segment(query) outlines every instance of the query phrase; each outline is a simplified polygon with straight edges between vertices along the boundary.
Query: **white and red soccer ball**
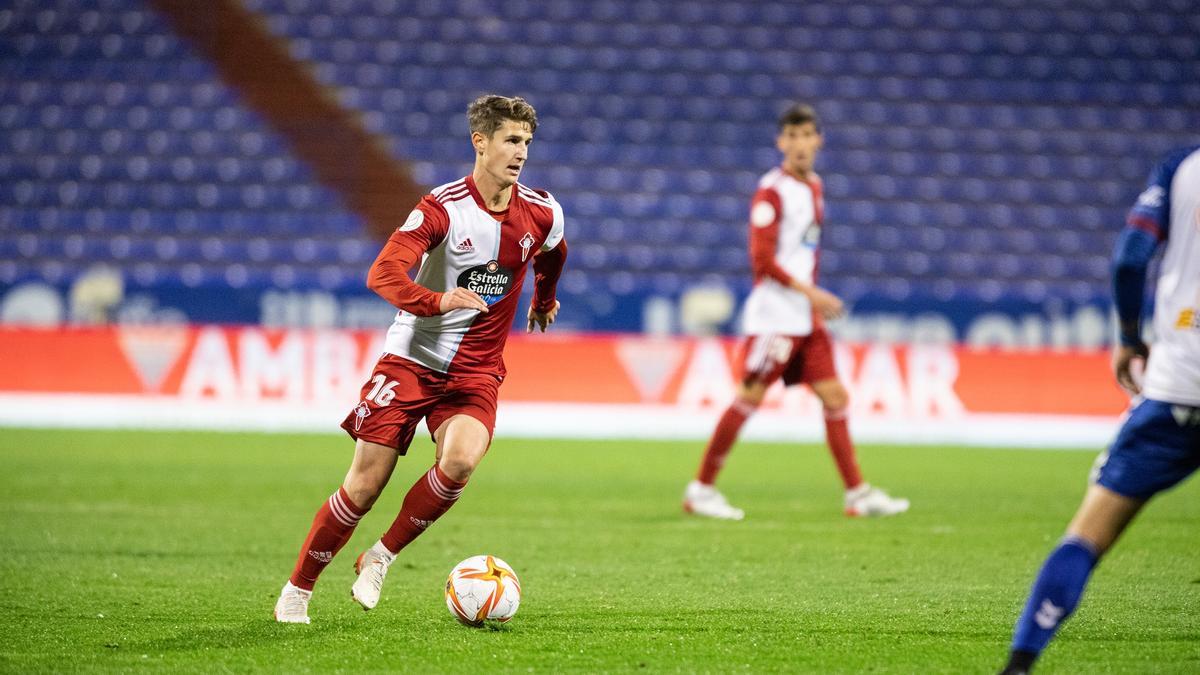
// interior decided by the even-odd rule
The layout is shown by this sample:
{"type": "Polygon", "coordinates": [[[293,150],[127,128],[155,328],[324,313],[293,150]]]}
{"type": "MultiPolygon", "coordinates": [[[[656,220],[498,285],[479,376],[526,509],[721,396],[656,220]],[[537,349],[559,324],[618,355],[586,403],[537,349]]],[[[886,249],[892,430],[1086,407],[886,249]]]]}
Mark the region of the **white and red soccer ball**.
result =
{"type": "Polygon", "coordinates": [[[475,627],[482,626],[488,620],[506,622],[517,612],[521,598],[521,589],[519,579],[511,567],[502,560],[490,555],[478,555],[464,560],[454,567],[447,580],[445,593],[448,609],[461,623],[475,627]]]}

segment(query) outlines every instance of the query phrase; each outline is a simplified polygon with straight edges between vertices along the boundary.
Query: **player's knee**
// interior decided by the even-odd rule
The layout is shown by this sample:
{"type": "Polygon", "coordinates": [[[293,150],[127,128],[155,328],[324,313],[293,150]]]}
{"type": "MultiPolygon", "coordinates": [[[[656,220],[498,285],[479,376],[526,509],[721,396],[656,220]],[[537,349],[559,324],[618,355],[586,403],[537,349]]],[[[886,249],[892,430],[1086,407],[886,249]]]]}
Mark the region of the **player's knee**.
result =
{"type": "Polygon", "coordinates": [[[831,410],[843,410],[849,405],[849,397],[845,389],[830,395],[823,400],[824,408],[831,410]]]}
{"type": "Polygon", "coordinates": [[[845,388],[839,384],[820,390],[817,394],[821,400],[824,407],[828,410],[843,410],[849,405],[849,395],[845,388]]]}
{"type": "Polygon", "coordinates": [[[447,451],[439,462],[439,468],[451,480],[462,483],[468,480],[482,458],[483,453],[459,452],[453,452],[447,451]]]}
{"type": "Polygon", "coordinates": [[[490,434],[481,422],[474,418],[466,415],[455,415],[438,430],[439,457],[438,466],[447,477],[457,482],[466,482],[487,451],[490,444],[490,434]]]}
{"type": "Polygon", "coordinates": [[[756,408],[761,405],[766,393],[766,387],[759,383],[755,382],[740,384],[737,393],[737,398],[744,403],[756,408]]]}
{"type": "Polygon", "coordinates": [[[349,474],[344,482],[343,488],[355,506],[361,509],[367,509],[371,508],[381,493],[387,482],[387,477],[381,477],[365,472],[349,474]]]}

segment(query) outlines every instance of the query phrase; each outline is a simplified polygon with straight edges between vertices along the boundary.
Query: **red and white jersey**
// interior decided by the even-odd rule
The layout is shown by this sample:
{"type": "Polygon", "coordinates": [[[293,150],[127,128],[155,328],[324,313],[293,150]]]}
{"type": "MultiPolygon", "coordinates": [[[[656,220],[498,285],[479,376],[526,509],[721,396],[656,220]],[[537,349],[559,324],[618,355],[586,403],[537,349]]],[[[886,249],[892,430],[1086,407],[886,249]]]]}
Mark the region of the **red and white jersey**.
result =
{"type": "Polygon", "coordinates": [[[791,288],[789,284],[793,279],[811,285],[816,284],[821,226],[824,208],[821,179],[813,172],[806,178],[800,178],[781,168],[775,168],[764,175],[751,202],[749,225],[751,259],[756,284],[744,305],[742,318],[743,332],[749,335],[783,335],[802,336],[812,333],[814,321],[812,304],[804,294],[791,288]]]}
{"type": "Polygon", "coordinates": [[[476,292],[490,306],[487,314],[471,309],[456,309],[442,315],[420,316],[400,309],[385,340],[385,351],[443,373],[489,373],[502,380],[505,374],[502,352],[515,315],[527,266],[538,252],[554,249],[564,237],[564,215],[561,207],[549,193],[515,184],[507,211],[496,213],[487,210],[471,176],[438,187],[425,196],[392,238],[405,237],[405,245],[424,251],[415,281],[420,286],[439,293],[461,286],[476,292]]]}

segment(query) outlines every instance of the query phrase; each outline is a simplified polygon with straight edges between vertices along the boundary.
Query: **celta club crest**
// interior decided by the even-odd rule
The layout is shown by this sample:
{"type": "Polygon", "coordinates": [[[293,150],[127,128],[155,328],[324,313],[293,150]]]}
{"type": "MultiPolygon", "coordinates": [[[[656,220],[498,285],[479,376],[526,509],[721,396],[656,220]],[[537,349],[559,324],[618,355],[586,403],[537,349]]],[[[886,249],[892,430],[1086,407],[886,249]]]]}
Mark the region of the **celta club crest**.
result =
{"type": "Polygon", "coordinates": [[[526,232],[519,242],[522,248],[522,262],[526,261],[531,248],[535,242],[533,237],[530,232],[526,232]]]}
{"type": "Polygon", "coordinates": [[[362,400],[355,408],[353,411],[356,417],[355,422],[355,431],[357,432],[361,430],[361,426],[365,418],[369,416],[371,412],[366,402],[362,400]]]}

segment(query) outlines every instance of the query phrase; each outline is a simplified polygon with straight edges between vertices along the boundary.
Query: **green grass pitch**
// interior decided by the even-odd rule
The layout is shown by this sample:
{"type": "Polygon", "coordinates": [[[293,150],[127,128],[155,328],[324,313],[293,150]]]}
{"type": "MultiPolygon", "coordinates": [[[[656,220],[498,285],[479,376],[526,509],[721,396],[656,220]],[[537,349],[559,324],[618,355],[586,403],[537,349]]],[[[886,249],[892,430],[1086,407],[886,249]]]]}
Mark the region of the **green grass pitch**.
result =
{"type": "MultiPolygon", "coordinates": [[[[388,527],[408,487],[432,462],[432,446],[422,438],[401,462],[388,490],[317,585],[309,626],[278,626],[271,619],[272,606],[317,507],[338,484],[350,460],[351,442],[337,436],[17,430],[0,429],[0,671],[175,670],[179,671],[650,672],[989,673],[998,670],[1025,591],[1080,499],[1093,453],[867,446],[859,451],[868,478],[914,502],[911,513],[888,520],[844,518],[832,462],[822,447],[743,443],[734,450],[720,486],[749,515],[743,523],[710,522],[682,515],[678,499],[697,462],[701,444],[498,439],[458,505],[406,551],[392,568],[379,608],[367,614],[349,599],[353,558],[388,527]],[[513,622],[497,629],[469,629],[454,622],[443,604],[443,581],[455,562],[480,552],[498,555],[516,567],[526,594],[513,622]]],[[[1043,658],[1040,673],[1200,672],[1200,489],[1195,480],[1157,499],[1097,570],[1081,607],[1043,658]]]]}

